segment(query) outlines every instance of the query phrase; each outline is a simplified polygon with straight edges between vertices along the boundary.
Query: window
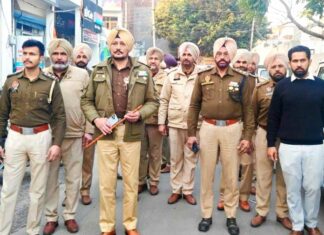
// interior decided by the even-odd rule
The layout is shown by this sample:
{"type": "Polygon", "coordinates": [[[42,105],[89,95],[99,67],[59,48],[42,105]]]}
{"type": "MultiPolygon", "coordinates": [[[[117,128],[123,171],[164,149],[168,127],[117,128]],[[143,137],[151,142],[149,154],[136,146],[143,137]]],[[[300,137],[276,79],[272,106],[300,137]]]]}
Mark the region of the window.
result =
{"type": "Polygon", "coordinates": [[[103,16],[104,26],[105,27],[110,30],[114,28],[118,25],[118,17],[109,17],[105,16],[104,18],[103,16]]]}

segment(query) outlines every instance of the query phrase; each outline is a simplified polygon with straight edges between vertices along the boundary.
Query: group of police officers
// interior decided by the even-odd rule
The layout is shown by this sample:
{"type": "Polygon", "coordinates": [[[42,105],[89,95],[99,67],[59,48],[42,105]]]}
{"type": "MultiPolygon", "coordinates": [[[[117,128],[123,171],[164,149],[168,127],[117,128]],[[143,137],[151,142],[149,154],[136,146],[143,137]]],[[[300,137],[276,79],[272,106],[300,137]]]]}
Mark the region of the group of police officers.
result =
{"type": "MultiPolygon", "coordinates": [[[[93,67],[93,72],[87,68],[92,52],[86,44],[80,44],[73,49],[70,43],[64,39],[53,39],[47,46],[52,65],[42,70],[38,67],[44,55],[44,44],[34,40],[28,40],[22,45],[24,67],[22,71],[8,76],[3,87],[0,103],[0,156],[5,165],[0,210],[0,235],[10,234],[19,189],[25,172],[26,162],[30,160],[31,174],[29,211],[27,221],[27,233],[33,235],[40,233],[40,221],[44,210],[47,224],[43,228],[43,235],[53,234],[58,226],[59,185],[58,180],[59,166],[63,163],[65,176],[65,192],[63,216],[67,231],[74,234],[80,230],[75,218],[80,192],[82,204],[87,205],[91,203],[90,191],[95,145],[89,143],[96,138],[96,147],[99,171],[100,215],[99,224],[102,235],[115,235],[116,183],[119,163],[122,169],[124,190],[123,205],[123,225],[127,235],[137,235],[137,196],[147,188],[151,195],[158,195],[163,141],[168,137],[170,145],[170,176],[171,194],[167,201],[171,205],[183,198],[191,205],[198,204],[193,194],[195,170],[199,158],[201,173],[200,205],[202,219],[197,227],[200,232],[207,232],[211,226],[214,203],[213,193],[215,170],[219,162],[222,166],[220,194],[217,209],[224,210],[229,234],[236,235],[240,233],[236,220],[237,206],[246,212],[251,210],[248,200],[253,186],[253,176],[256,176],[256,214],[251,221],[251,227],[258,227],[264,223],[270,208],[270,199],[274,162],[276,166],[276,209],[277,221],[294,235],[302,234],[294,228],[294,218],[289,219],[286,186],[279,162],[267,157],[267,120],[270,103],[276,84],[286,77],[289,61],[286,55],[279,53],[270,53],[263,64],[270,74],[270,80],[263,81],[255,74],[259,60],[258,54],[237,48],[235,40],[226,37],[217,39],[213,47],[214,66],[201,66],[199,47],[192,42],[184,42],[178,48],[179,66],[166,70],[162,69],[164,54],[159,48],[149,48],[146,53],[146,65],[129,56],[135,41],[130,32],[123,28],[116,28],[109,33],[107,43],[111,53],[111,57],[93,67]]],[[[316,225],[306,230],[312,235],[321,234],[316,225]]]]}

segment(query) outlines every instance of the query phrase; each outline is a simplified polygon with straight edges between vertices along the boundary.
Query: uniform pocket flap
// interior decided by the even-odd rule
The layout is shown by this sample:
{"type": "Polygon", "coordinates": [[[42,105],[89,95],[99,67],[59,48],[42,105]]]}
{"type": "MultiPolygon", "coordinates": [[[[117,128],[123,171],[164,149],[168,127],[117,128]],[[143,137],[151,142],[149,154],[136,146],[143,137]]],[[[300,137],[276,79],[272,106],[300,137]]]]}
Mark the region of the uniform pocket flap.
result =
{"type": "Polygon", "coordinates": [[[143,84],[147,84],[147,78],[145,77],[146,78],[140,77],[138,78],[137,78],[135,82],[138,83],[143,84]]]}
{"type": "Polygon", "coordinates": [[[105,74],[98,74],[94,77],[93,81],[98,82],[102,82],[106,80],[105,76],[103,75],[105,74]]]}
{"type": "Polygon", "coordinates": [[[169,109],[176,110],[181,110],[182,106],[178,104],[170,104],[169,107],[169,109]]]}

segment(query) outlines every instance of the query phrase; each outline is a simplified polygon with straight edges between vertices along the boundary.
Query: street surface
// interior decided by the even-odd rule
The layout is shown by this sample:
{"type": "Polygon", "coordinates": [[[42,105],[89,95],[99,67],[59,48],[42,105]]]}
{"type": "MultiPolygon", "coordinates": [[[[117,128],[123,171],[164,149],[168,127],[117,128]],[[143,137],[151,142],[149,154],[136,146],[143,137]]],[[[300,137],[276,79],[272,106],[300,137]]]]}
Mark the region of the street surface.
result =
{"type": "MultiPolygon", "coordinates": [[[[152,196],[146,191],[139,195],[139,218],[138,229],[142,235],[198,235],[202,234],[227,235],[224,213],[214,209],[213,220],[213,224],[208,233],[200,233],[197,228],[200,221],[199,190],[200,186],[199,167],[196,173],[196,188],[194,194],[198,200],[198,205],[194,206],[187,204],[184,199],[173,205],[167,205],[167,199],[170,194],[169,178],[169,174],[161,174],[160,193],[156,196],[152,196]]],[[[98,186],[97,168],[95,164],[94,170],[95,174],[93,181],[92,194],[93,202],[90,206],[85,206],[80,203],[76,218],[80,226],[80,231],[76,234],[85,235],[99,235],[100,231],[98,223],[99,219],[98,186]]],[[[274,197],[272,194],[271,208],[271,212],[264,225],[258,228],[251,228],[250,221],[256,212],[253,210],[248,213],[244,212],[239,209],[237,217],[240,228],[241,235],[288,235],[289,231],[284,229],[281,225],[277,223],[274,211],[274,197]]],[[[13,235],[26,235],[25,226],[29,199],[28,192],[28,184],[30,176],[29,170],[27,171],[19,197],[16,211],[16,215],[12,231],[13,235]]],[[[119,179],[117,193],[117,214],[116,212],[117,222],[116,229],[118,235],[124,234],[122,223],[122,183],[119,179]]],[[[55,235],[68,235],[61,215],[58,228],[55,235]]],[[[64,189],[63,178],[63,169],[61,166],[60,179],[61,184],[59,213],[62,213],[61,203],[63,198],[64,189]]],[[[324,197],[322,197],[319,228],[324,232],[324,197]]],[[[218,198],[218,189],[219,183],[220,167],[217,167],[215,181],[215,206],[218,198]]],[[[251,195],[250,202],[253,207],[255,207],[255,197],[251,195]]],[[[43,219],[42,224],[42,229],[46,221],[43,219]]]]}

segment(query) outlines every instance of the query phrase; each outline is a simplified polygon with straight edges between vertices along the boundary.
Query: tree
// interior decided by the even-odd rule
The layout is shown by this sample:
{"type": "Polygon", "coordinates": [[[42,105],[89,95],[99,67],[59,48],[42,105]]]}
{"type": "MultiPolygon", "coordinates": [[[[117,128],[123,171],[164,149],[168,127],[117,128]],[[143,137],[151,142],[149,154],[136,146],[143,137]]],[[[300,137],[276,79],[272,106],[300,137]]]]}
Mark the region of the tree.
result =
{"type": "MultiPolygon", "coordinates": [[[[155,11],[156,32],[158,36],[167,39],[170,43],[171,50],[175,51],[176,49],[182,42],[189,41],[197,43],[203,55],[212,55],[212,47],[215,40],[220,37],[226,36],[234,38],[237,42],[239,47],[248,48],[251,32],[252,18],[247,16],[241,12],[238,6],[237,1],[233,0],[216,1],[214,0],[164,0],[158,2],[155,11]]],[[[257,30],[256,38],[265,37],[268,32],[266,26],[268,25],[264,19],[256,23],[256,32],[257,30]]]]}
{"type": "MultiPolygon", "coordinates": [[[[320,27],[322,32],[324,31],[324,0],[294,0],[298,4],[305,4],[304,9],[302,17],[306,17],[312,22],[314,26],[320,27]]],[[[239,5],[246,10],[246,14],[249,16],[256,13],[260,15],[265,15],[269,5],[269,0],[259,0],[255,1],[249,0],[239,0],[239,5]],[[252,1],[256,4],[251,4],[252,1]]],[[[304,25],[298,20],[293,16],[291,8],[286,0],[278,0],[282,3],[287,14],[288,19],[299,29],[303,32],[312,36],[322,39],[324,39],[324,35],[323,33],[319,33],[311,28],[304,25]]]]}

